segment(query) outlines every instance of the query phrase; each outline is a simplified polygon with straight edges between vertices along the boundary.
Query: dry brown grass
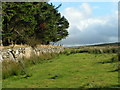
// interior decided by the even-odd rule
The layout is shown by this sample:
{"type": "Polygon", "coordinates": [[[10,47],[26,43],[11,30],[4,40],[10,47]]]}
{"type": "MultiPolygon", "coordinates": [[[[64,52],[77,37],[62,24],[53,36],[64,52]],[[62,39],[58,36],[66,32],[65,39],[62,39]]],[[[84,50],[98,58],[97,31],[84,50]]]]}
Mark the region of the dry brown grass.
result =
{"type": "MultiPolygon", "coordinates": [[[[37,45],[37,47],[60,47],[62,46],[56,45],[37,45]]],[[[8,45],[10,46],[0,46],[0,50],[4,49],[13,48],[13,45],[8,45]]],[[[15,45],[14,48],[22,48],[29,47],[31,46],[25,45],[15,45]]]]}
{"type": "Polygon", "coordinates": [[[27,72],[27,68],[33,65],[41,63],[48,61],[48,60],[53,58],[57,56],[59,54],[55,53],[43,53],[45,54],[40,54],[40,56],[33,55],[32,57],[28,58],[24,58],[19,60],[19,61],[5,60],[2,61],[2,78],[4,79],[14,75],[18,75],[29,74],[29,72],[27,72]]]}
{"type": "Polygon", "coordinates": [[[3,61],[2,62],[2,77],[3,79],[8,77],[12,75],[18,75],[19,74],[21,70],[21,66],[19,65],[20,64],[14,61],[9,60],[5,60],[3,61]]]}

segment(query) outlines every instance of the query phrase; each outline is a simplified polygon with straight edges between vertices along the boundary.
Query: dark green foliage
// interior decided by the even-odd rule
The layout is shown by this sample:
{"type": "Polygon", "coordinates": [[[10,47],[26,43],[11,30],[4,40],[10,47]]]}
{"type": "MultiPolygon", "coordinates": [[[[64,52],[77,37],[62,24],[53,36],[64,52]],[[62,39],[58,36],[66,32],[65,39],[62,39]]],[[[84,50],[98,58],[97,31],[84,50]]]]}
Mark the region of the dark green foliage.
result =
{"type": "Polygon", "coordinates": [[[51,42],[56,42],[64,38],[68,35],[68,33],[66,29],[69,27],[69,23],[68,22],[65,18],[66,17],[61,16],[57,9],[61,6],[61,5],[56,8],[51,4],[49,4],[46,2],[41,2],[37,3],[31,2],[4,2],[2,3],[3,9],[2,7],[3,18],[2,23],[3,28],[2,29],[3,45],[10,45],[11,43],[16,44],[27,44],[33,47],[34,47],[38,44],[48,44],[51,42]]]}

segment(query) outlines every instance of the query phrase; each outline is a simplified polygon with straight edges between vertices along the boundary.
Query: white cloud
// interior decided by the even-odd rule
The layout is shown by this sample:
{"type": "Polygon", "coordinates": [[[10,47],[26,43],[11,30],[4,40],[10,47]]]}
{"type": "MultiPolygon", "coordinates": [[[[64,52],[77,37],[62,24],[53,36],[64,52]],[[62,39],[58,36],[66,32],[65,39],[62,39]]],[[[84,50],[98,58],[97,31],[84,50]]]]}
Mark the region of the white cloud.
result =
{"type": "Polygon", "coordinates": [[[117,14],[115,12],[113,16],[112,15],[110,16],[106,16],[102,17],[104,16],[97,18],[99,17],[92,17],[93,12],[92,11],[93,7],[91,7],[88,3],[84,3],[79,7],[78,8],[72,7],[67,8],[62,12],[62,16],[63,14],[67,19],[69,21],[70,25],[69,30],[68,28],[69,36],[65,39],[60,42],[65,45],[70,45],[87,44],[97,43],[106,42],[113,42],[118,40],[118,36],[117,38],[118,33],[117,20],[118,22],[117,18],[117,14]]]}
{"type": "Polygon", "coordinates": [[[80,8],[85,15],[91,15],[92,11],[92,9],[88,3],[83,3],[80,7],[80,8]]]}

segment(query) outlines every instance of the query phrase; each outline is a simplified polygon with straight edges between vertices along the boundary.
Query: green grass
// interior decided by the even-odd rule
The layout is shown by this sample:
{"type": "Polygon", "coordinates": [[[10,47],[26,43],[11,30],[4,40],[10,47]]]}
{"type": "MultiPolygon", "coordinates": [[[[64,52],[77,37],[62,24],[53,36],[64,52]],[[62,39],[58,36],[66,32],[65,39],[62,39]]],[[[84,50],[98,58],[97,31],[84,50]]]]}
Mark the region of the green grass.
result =
{"type": "Polygon", "coordinates": [[[3,80],[3,88],[105,88],[103,87],[109,88],[120,87],[118,83],[118,72],[113,72],[116,68],[116,66],[117,62],[109,63],[100,63],[102,62],[111,60],[112,57],[116,55],[114,54],[96,54],[80,53],[76,53],[78,54],[65,55],[61,55],[53,59],[52,59],[45,63],[39,64],[33,66],[28,69],[29,71],[30,76],[12,76],[8,78],[3,80]]]}
{"type": "Polygon", "coordinates": [[[12,76],[21,75],[26,75],[24,74],[29,75],[29,72],[28,74],[27,69],[29,69],[29,67],[30,67],[37,64],[48,62],[48,60],[49,60],[58,56],[58,54],[56,53],[45,53],[43,54],[38,55],[40,56],[34,55],[33,55],[29,58],[24,58],[20,59],[16,62],[17,61],[7,60],[3,60],[2,63],[2,79],[5,79],[12,76]]]}

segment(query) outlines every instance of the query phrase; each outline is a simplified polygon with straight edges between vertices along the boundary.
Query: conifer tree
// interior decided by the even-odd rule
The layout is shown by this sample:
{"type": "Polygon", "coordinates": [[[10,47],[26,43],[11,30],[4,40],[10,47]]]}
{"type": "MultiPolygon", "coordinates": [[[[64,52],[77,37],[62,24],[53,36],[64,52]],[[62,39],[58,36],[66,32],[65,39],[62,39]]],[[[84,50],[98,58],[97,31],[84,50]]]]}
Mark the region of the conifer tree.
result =
{"type": "Polygon", "coordinates": [[[27,44],[33,47],[38,44],[48,44],[51,42],[56,42],[64,38],[68,35],[68,33],[66,29],[69,27],[69,23],[68,22],[63,15],[62,17],[61,15],[58,11],[58,8],[62,5],[60,5],[57,7],[56,7],[51,4],[46,3],[48,2],[3,2],[2,4],[3,8],[2,10],[3,18],[2,23],[3,25],[2,29],[3,45],[7,45],[11,44],[11,42],[18,44],[27,44]]]}

